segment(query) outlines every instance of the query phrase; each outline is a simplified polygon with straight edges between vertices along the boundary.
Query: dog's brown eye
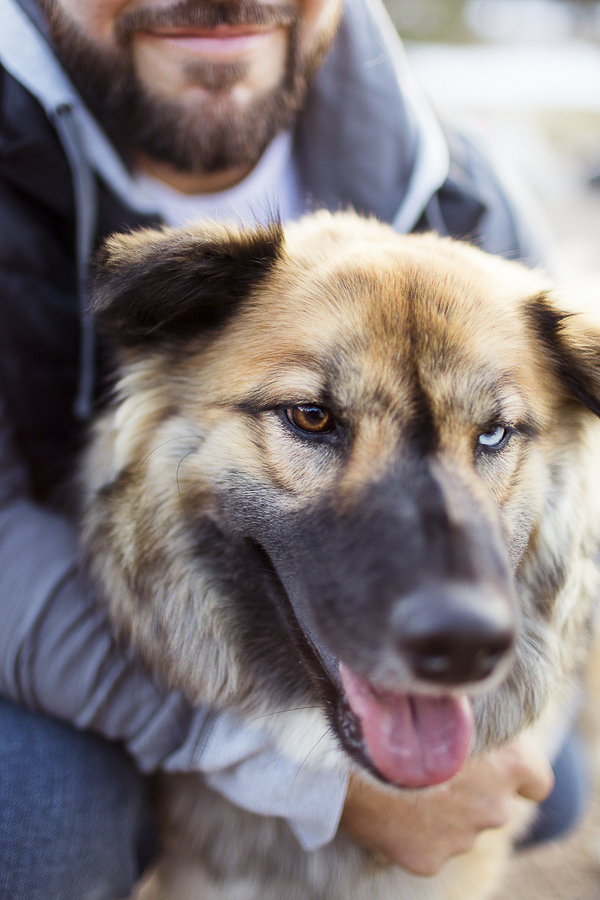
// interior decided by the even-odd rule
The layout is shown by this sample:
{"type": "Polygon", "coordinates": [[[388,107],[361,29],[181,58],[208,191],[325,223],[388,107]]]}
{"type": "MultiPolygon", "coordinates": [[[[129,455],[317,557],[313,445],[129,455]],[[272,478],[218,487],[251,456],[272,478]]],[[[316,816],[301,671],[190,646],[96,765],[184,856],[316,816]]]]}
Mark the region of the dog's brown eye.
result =
{"type": "Polygon", "coordinates": [[[286,416],[293,425],[300,430],[312,434],[324,434],[335,430],[335,421],[333,416],[329,410],[320,406],[313,404],[303,404],[287,408],[286,411],[286,416]]]}

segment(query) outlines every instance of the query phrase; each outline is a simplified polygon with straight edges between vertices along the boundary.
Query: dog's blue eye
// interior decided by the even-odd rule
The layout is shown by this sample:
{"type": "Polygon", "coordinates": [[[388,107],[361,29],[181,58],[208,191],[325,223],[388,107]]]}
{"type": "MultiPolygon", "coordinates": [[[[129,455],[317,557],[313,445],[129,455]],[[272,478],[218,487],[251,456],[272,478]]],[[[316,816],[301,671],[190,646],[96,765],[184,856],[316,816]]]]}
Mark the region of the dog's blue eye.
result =
{"type": "Polygon", "coordinates": [[[478,443],[481,448],[493,450],[500,450],[506,445],[512,432],[506,426],[499,425],[488,432],[481,433],[478,437],[478,443]]]}
{"type": "Polygon", "coordinates": [[[335,420],[331,412],[325,408],[314,404],[300,404],[286,409],[285,414],[289,421],[298,429],[309,434],[325,434],[334,431],[336,426],[335,420]]]}

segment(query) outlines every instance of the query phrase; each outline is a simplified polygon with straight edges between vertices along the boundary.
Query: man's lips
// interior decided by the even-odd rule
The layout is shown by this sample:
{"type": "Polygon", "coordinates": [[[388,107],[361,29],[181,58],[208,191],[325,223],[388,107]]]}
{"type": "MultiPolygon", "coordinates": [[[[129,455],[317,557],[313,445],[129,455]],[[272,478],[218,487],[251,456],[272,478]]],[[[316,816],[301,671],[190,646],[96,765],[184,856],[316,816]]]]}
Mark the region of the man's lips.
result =
{"type": "Polygon", "coordinates": [[[156,38],[184,49],[199,52],[225,53],[249,51],[259,47],[269,39],[282,26],[261,26],[244,24],[239,26],[219,25],[213,29],[195,28],[182,28],[160,29],[144,32],[149,37],[156,38]]]}

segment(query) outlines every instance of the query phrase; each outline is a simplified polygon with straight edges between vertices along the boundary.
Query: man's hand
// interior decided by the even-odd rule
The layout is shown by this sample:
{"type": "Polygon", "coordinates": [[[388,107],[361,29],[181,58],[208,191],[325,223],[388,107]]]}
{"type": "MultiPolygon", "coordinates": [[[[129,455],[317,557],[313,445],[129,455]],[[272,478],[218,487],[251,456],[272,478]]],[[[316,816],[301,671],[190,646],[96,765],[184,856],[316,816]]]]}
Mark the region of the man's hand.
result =
{"type": "Polygon", "coordinates": [[[341,822],[342,828],[358,843],[400,865],[416,875],[433,876],[449,858],[468,851],[481,831],[506,824],[511,814],[511,800],[516,794],[539,803],[547,797],[553,787],[553,776],[549,762],[539,751],[523,740],[469,762],[452,781],[438,790],[422,792],[394,792],[380,789],[356,775],[351,777],[341,822]]]}

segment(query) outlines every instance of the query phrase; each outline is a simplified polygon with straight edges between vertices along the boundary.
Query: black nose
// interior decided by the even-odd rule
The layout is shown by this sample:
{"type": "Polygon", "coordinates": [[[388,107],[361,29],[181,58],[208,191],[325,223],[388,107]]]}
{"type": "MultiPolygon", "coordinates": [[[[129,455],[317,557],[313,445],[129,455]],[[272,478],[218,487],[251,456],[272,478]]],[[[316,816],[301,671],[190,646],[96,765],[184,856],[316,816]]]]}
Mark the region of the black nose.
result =
{"type": "Polygon", "coordinates": [[[509,599],[490,589],[478,591],[469,586],[451,585],[432,588],[398,602],[393,614],[392,623],[395,645],[414,677],[434,684],[459,685],[481,681],[491,675],[511,651],[515,641],[516,627],[513,605],[509,599]]]}

